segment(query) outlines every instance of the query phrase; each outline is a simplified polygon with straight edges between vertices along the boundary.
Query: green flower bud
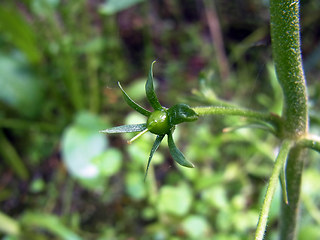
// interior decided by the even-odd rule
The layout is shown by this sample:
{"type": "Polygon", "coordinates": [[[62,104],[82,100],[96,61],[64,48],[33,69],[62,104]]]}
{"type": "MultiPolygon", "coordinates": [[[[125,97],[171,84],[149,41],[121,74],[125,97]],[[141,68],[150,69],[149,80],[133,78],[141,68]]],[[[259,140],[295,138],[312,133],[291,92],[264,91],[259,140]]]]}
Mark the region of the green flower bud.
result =
{"type": "Polygon", "coordinates": [[[168,133],[172,127],[172,126],[169,121],[168,115],[166,110],[162,109],[164,110],[157,110],[153,112],[152,112],[147,121],[147,127],[150,132],[159,135],[164,135],[168,133]]]}

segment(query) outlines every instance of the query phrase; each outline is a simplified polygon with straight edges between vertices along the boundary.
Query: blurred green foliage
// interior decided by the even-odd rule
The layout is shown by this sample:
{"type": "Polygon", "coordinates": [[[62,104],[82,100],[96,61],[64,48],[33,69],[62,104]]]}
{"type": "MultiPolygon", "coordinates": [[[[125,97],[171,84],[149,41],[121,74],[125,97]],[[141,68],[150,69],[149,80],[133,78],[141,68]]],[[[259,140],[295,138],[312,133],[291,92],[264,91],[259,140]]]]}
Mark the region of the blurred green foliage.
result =
{"type": "MultiPolygon", "coordinates": [[[[221,78],[218,58],[213,46],[215,40],[208,29],[207,10],[202,1],[164,1],[22,0],[0,2],[0,162],[0,238],[5,240],[22,239],[46,240],[51,239],[77,240],[82,239],[146,239],[162,240],[195,239],[240,240],[250,238],[255,229],[267,179],[270,175],[275,153],[276,139],[260,130],[237,128],[247,122],[237,117],[211,117],[177,127],[174,138],[188,158],[196,165],[196,169],[186,169],[176,165],[171,159],[165,141],[154,155],[147,181],[142,181],[148,157],[154,138],[148,133],[133,144],[127,146],[124,139],[130,139],[132,134],[107,137],[97,131],[115,125],[145,122],[145,118],[130,113],[115,82],[120,81],[133,99],[147,103],[143,88],[150,63],[156,59],[155,75],[160,102],[168,107],[183,101],[191,105],[228,104],[220,101],[217,97],[260,110],[268,110],[278,113],[281,109],[281,93],[273,71],[269,43],[267,3],[263,1],[215,1],[230,70],[229,77],[221,78]]],[[[320,6],[316,0],[302,2],[302,41],[310,95],[311,131],[319,134],[320,71],[315,46],[319,46],[319,14],[314,13],[320,6]]],[[[319,182],[319,156],[311,153],[306,168],[303,186],[301,228],[299,239],[320,239],[319,190],[314,183],[319,182]]],[[[279,193],[273,202],[267,239],[276,239],[277,219],[280,198],[279,193]]]]}

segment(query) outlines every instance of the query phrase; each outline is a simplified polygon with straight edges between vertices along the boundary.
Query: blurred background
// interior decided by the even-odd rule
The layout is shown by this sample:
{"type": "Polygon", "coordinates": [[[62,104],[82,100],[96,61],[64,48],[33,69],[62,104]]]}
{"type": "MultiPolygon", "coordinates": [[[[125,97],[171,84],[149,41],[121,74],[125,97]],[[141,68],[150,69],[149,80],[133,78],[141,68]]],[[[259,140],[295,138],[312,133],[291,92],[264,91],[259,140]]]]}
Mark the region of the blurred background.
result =
{"type": "MultiPolygon", "coordinates": [[[[54,239],[77,240],[85,239],[130,240],[198,239],[239,240],[252,238],[276,153],[277,139],[263,130],[238,127],[249,123],[238,117],[203,117],[196,122],[179,125],[174,134],[176,144],[190,161],[196,165],[196,169],[187,169],[176,165],[171,158],[165,140],[154,156],[146,182],[143,181],[147,161],[155,136],[148,133],[129,146],[126,142],[133,134],[111,135],[100,134],[99,130],[123,124],[144,123],[146,119],[132,110],[125,102],[117,85],[118,80],[131,97],[145,107],[150,108],[145,97],[144,86],[151,62],[156,59],[154,70],[156,90],[162,105],[169,107],[182,102],[194,106],[219,104],[220,99],[257,110],[281,113],[282,95],[275,76],[271,53],[269,22],[268,1],[244,0],[175,0],[2,0],[0,6],[0,238],[5,240],[26,239],[41,240],[54,239]]],[[[311,132],[320,134],[319,100],[320,90],[320,1],[304,0],[301,4],[302,50],[310,97],[311,132]]],[[[310,152],[304,175],[299,239],[320,239],[320,185],[313,184],[320,181],[320,168],[319,155],[310,152]]],[[[269,218],[267,239],[276,239],[281,191],[277,191],[269,218]]]]}

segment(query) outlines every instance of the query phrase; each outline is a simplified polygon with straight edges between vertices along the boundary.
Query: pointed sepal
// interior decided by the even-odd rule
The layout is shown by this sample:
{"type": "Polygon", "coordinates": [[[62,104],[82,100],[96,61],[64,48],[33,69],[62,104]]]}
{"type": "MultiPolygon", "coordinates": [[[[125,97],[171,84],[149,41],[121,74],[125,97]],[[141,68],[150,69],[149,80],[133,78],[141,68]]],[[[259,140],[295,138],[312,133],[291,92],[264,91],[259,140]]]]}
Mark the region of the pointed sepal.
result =
{"type": "Polygon", "coordinates": [[[163,109],[163,108],[160,103],[155,93],[153,81],[153,66],[155,62],[154,60],[151,64],[151,65],[147,81],[145,87],[146,95],[148,100],[150,104],[154,110],[159,110],[163,109]]]}
{"type": "Polygon", "coordinates": [[[132,108],[138,112],[142,114],[147,117],[151,115],[151,112],[145,109],[131,99],[128,95],[124,90],[121,85],[119,81],[118,84],[118,85],[121,90],[123,94],[123,96],[127,104],[132,108]]]}
{"type": "Polygon", "coordinates": [[[183,166],[190,168],[194,168],[194,166],[191,162],[187,161],[182,153],[176,146],[173,140],[173,137],[171,132],[167,134],[168,136],[168,144],[170,152],[171,155],[176,162],[183,166]]]}
{"type": "Polygon", "coordinates": [[[108,129],[102,130],[99,132],[112,134],[117,133],[123,133],[138,132],[143,131],[147,128],[146,125],[147,124],[134,124],[130,125],[125,125],[114,127],[108,129]]]}
{"type": "Polygon", "coordinates": [[[165,135],[158,135],[154,143],[150,153],[148,161],[146,170],[144,180],[146,179],[148,172],[149,167],[153,156],[155,152],[158,148],[165,135]]]}

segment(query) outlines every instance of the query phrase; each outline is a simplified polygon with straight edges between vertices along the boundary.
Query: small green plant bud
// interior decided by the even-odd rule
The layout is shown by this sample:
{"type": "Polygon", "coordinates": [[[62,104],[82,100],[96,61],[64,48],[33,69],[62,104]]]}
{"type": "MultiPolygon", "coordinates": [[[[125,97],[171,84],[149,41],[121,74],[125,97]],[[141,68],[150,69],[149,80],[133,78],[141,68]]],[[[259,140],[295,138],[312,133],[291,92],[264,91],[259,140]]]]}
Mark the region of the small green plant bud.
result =
{"type": "Polygon", "coordinates": [[[107,129],[100,132],[111,133],[139,132],[135,137],[128,141],[129,144],[136,140],[144,134],[149,131],[152,133],[158,135],[153,145],[149,157],[145,177],[146,178],[151,160],[155,152],[166,134],[168,137],[168,145],[171,155],[176,162],[181,165],[186,167],[193,168],[194,166],[192,163],[186,160],[183,154],[175,145],[172,134],[176,125],[181,123],[194,121],[198,119],[198,114],[186,104],[178,104],[168,109],[162,106],[161,105],[154,91],[153,78],[153,73],[152,71],[154,62],[152,62],[145,88],[147,98],[154,111],[152,112],[147,110],[132,100],[119,83],[118,84],[123,94],[124,99],[131,108],[145,116],[148,117],[147,123],[139,124],[124,125],[107,129]]]}
{"type": "Polygon", "coordinates": [[[157,110],[153,112],[152,112],[147,121],[147,127],[150,132],[159,135],[164,135],[168,133],[172,127],[170,124],[167,112],[163,109],[164,110],[157,110]]]}

